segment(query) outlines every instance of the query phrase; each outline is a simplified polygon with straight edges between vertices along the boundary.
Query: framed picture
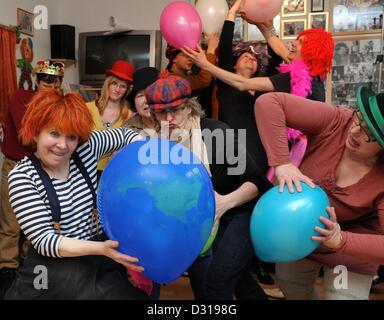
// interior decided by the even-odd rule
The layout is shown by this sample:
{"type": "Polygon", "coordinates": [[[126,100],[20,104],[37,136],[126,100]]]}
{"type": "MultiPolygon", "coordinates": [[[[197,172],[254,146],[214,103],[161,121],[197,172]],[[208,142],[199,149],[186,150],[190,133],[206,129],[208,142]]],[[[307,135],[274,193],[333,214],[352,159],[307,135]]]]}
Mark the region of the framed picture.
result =
{"type": "MultiPolygon", "coordinates": [[[[245,26],[244,31],[246,36],[246,40],[249,41],[256,40],[260,40],[264,41],[265,39],[264,37],[256,25],[245,23],[245,26]]],[[[273,18],[273,25],[275,30],[278,35],[280,35],[280,24],[281,26],[280,19],[281,21],[280,15],[278,15],[273,18]]]]}
{"type": "Polygon", "coordinates": [[[311,0],[311,12],[323,12],[324,10],[324,0],[311,0]]]}
{"type": "Polygon", "coordinates": [[[355,34],[371,32],[381,32],[383,20],[383,14],[384,0],[333,0],[331,4],[333,7],[333,15],[332,19],[333,27],[333,32],[341,35],[344,34],[355,34]]]}
{"type": "Polygon", "coordinates": [[[380,53],[380,47],[381,45],[380,38],[365,37],[355,38],[351,37],[343,39],[335,40],[335,45],[331,78],[332,82],[331,89],[332,93],[331,102],[337,105],[347,105],[350,107],[356,107],[356,101],[355,90],[357,86],[362,85],[376,89],[378,85],[378,73],[377,66],[379,65],[374,63],[377,57],[380,53]]]}
{"type": "Polygon", "coordinates": [[[284,0],[282,7],[281,16],[284,17],[291,16],[306,15],[307,11],[306,4],[307,0],[284,0]]]}
{"type": "Polygon", "coordinates": [[[18,26],[21,33],[26,34],[30,36],[34,36],[34,14],[32,13],[19,8],[17,8],[17,26],[18,26]]]}
{"type": "Polygon", "coordinates": [[[281,33],[282,39],[295,39],[301,31],[305,30],[306,28],[306,19],[295,19],[291,20],[283,20],[281,23],[281,33]]]}
{"type": "Polygon", "coordinates": [[[327,12],[323,12],[321,13],[310,13],[309,15],[308,28],[321,28],[325,30],[326,31],[328,31],[328,19],[329,13],[327,12]]]}
{"type": "Polygon", "coordinates": [[[233,41],[240,41],[244,40],[244,25],[245,23],[241,16],[237,16],[235,20],[235,25],[234,30],[233,41]]]}

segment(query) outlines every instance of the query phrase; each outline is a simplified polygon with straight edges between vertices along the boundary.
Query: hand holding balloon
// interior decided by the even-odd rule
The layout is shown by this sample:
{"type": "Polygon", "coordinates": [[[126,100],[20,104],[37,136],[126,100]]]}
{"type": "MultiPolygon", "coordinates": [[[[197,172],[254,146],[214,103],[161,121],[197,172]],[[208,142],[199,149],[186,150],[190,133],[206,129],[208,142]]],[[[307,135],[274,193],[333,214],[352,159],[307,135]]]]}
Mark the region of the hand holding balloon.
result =
{"type": "Polygon", "coordinates": [[[205,37],[207,42],[207,53],[215,54],[215,52],[218,46],[220,37],[218,33],[213,33],[205,37]]]}
{"type": "Polygon", "coordinates": [[[102,243],[103,247],[103,255],[104,255],[112,259],[118,263],[123,265],[127,268],[131,269],[137,272],[141,272],[144,271],[144,268],[140,266],[133,264],[139,261],[137,258],[121,253],[115,249],[119,246],[119,245],[118,241],[107,240],[102,243]]]}
{"type": "Polygon", "coordinates": [[[168,4],[163,10],[160,17],[160,30],[164,38],[169,44],[178,49],[185,45],[194,48],[200,39],[202,30],[202,24],[200,16],[192,4],[180,1],[175,1],[168,4]]]}
{"type": "Polygon", "coordinates": [[[325,209],[330,204],[327,195],[320,187],[311,188],[304,183],[302,192],[289,193],[286,186],[281,194],[277,185],[264,194],[258,201],[252,214],[250,225],[251,239],[257,256],[262,260],[268,262],[283,262],[296,261],[301,259],[312,253],[320,244],[318,241],[314,241],[312,237],[320,235],[315,231],[315,226],[320,226],[324,228],[321,224],[319,220],[321,216],[329,216],[325,209]]]}
{"type": "Polygon", "coordinates": [[[336,248],[342,243],[341,230],[340,226],[337,222],[335,211],[333,207],[327,207],[326,209],[329,214],[330,218],[328,219],[322,216],[321,215],[320,220],[327,228],[327,229],[316,226],[315,230],[323,236],[313,236],[312,239],[320,242],[325,246],[332,249],[336,248]]]}
{"type": "Polygon", "coordinates": [[[301,173],[299,169],[291,163],[280,165],[275,167],[275,172],[276,178],[279,184],[279,192],[283,192],[284,186],[286,183],[290,193],[294,193],[294,189],[293,184],[294,184],[298,192],[302,192],[302,188],[300,182],[301,181],[306,183],[312,188],[316,187],[315,186],[311,179],[305,175],[301,173]]]}
{"type": "Polygon", "coordinates": [[[243,0],[237,0],[232,6],[229,10],[227,18],[227,20],[234,21],[238,12],[240,12],[242,4],[243,6],[243,0]]]}
{"type": "Polygon", "coordinates": [[[181,50],[182,52],[193,60],[194,64],[203,69],[205,69],[210,63],[207,59],[204,50],[199,46],[201,45],[197,45],[197,51],[194,50],[187,46],[182,47],[181,50]]]}
{"type": "Polygon", "coordinates": [[[264,22],[274,18],[279,12],[282,6],[283,0],[245,0],[244,5],[244,11],[246,14],[247,18],[254,22],[264,22]]]}

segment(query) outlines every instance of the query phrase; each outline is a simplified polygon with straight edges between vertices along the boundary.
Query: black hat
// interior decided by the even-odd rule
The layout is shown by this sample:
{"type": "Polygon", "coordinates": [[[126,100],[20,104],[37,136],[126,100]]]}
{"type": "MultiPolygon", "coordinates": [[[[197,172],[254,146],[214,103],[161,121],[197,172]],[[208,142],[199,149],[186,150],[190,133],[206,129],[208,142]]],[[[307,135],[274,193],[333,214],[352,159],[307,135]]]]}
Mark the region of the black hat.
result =
{"type": "Polygon", "coordinates": [[[371,90],[365,87],[361,86],[357,88],[357,99],[359,108],[365,122],[370,131],[375,137],[378,143],[384,148],[384,93],[376,94],[371,90]]]}
{"type": "Polygon", "coordinates": [[[133,108],[134,106],[134,98],[137,93],[138,92],[145,89],[159,78],[159,70],[153,67],[143,67],[145,68],[138,69],[133,75],[133,86],[131,91],[127,97],[127,99],[130,103],[133,108]]]}

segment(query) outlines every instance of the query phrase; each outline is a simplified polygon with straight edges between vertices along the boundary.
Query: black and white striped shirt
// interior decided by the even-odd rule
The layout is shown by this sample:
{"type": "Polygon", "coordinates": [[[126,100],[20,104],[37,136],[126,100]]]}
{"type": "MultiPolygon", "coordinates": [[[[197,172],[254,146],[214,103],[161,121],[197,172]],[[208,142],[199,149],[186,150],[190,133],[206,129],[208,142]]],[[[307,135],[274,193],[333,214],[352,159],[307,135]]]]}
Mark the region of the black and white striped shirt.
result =
{"type": "MultiPolygon", "coordinates": [[[[47,194],[40,177],[29,159],[25,156],[8,175],[10,202],[22,230],[33,246],[42,256],[59,257],[59,244],[63,236],[78,239],[88,240],[97,234],[96,222],[92,220],[93,200],[92,193],[83,176],[72,159],[70,161],[70,168],[67,180],[51,179],[60,203],[61,213],[60,225],[61,235],[54,228],[50,206],[47,194]]],[[[97,185],[97,163],[101,156],[109,152],[116,151],[128,144],[140,139],[137,133],[127,128],[120,128],[100,131],[93,131],[89,140],[76,149],[96,189],[97,185]]]]}

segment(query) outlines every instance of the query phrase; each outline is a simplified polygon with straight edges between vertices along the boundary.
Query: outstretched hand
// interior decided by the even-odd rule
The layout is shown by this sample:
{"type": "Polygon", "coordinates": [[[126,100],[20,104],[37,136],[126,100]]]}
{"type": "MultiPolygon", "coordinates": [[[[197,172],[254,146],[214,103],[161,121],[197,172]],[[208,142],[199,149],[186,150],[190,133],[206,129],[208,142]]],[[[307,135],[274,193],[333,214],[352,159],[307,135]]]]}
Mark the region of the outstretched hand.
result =
{"type": "Polygon", "coordinates": [[[242,5],[243,7],[243,1],[245,0],[236,0],[232,6],[229,10],[229,12],[236,14],[239,12],[240,12],[242,5]]]}
{"type": "Polygon", "coordinates": [[[138,259],[122,253],[116,250],[119,244],[117,241],[107,240],[103,243],[104,245],[104,255],[112,259],[118,263],[124,265],[125,267],[137,272],[141,272],[145,269],[144,268],[135,264],[139,261],[138,259]]]}
{"type": "Polygon", "coordinates": [[[329,248],[333,249],[339,246],[342,240],[341,234],[341,230],[340,226],[337,222],[337,218],[333,207],[327,207],[326,209],[330,217],[329,220],[321,215],[320,220],[326,227],[326,229],[321,227],[315,226],[315,230],[323,236],[312,236],[312,240],[321,242],[325,246],[329,248]]]}
{"type": "Polygon", "coordinates": [[[209,64],[209,62],[206,57],[204,50],[202,49],[200,45],[197,44],[197,51],[194,50],[189,47],[185,46],[179,49],[184,53],[182,54],[184,54],[190,58],[191,58],[194,63],[195,64],[199,67],[203,69],[209,64]]]}
{"type": "Polygon", "coordinates": [[[309,187],[314,188],[315,186],[311,179],[305,175],[295,166],[291,163],[280,165],[275,167],[275,172],[276,178],[279,184],[279,192],[283,192],[285,183],[286,184],[290,193],[294,193],[294,189],[293,184],[298,192],[302,192],[302,188],[300,182],[305,182],[309,187]]]}

